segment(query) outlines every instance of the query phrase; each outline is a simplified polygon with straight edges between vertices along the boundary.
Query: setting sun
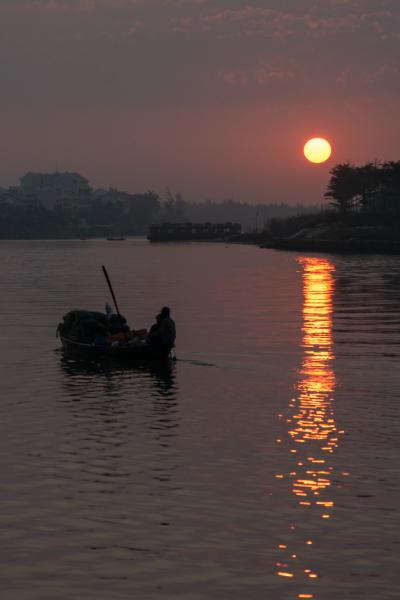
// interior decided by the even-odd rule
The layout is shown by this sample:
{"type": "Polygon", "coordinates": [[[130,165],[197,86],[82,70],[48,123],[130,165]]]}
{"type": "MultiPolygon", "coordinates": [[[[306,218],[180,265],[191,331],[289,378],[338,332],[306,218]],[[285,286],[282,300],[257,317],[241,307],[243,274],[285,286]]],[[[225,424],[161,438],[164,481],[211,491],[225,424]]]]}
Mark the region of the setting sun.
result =
{"type": "Polygon", "coordinates": [[[304,155],[310,162],[315,163],[322,163],[328,160],[331,155],[332,150],[330,143],[326,140],[322,138],[312,138],[305,144],[304,149],[304,155]]]}

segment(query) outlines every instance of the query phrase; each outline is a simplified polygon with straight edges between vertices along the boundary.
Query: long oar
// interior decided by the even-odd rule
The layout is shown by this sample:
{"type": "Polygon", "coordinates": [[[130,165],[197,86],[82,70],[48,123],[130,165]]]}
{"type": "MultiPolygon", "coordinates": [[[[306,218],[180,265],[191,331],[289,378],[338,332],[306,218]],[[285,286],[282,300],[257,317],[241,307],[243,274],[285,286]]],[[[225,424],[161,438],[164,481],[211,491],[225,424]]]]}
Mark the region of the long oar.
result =
{"type": "Polygon", "coordinates": [[[112,297],[116,310],[118,316],[120,320],[122,330],[124,334],[125,340],[125,341],[129,341],[128,340],[126,332],[124,328],[124,324],[120,313],[119,310],[117,302],[113,289],[109,276],[106,269],[104,265],[102,265],[102,269],[105,277],[112,297]]]}

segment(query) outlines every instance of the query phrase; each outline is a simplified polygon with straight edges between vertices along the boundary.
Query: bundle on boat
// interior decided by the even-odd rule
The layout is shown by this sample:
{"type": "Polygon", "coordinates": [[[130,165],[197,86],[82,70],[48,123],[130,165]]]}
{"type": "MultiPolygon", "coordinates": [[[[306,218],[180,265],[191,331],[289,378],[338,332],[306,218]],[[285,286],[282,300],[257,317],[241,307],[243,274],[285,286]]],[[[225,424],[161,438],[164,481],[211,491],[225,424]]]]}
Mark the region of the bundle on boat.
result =
{"type": "Polygon", "coordinates": [[[57,331],[61,338],[65,338],[73,342],[84,344],[93,344],[97,346],[108,346],[115,347],[121,345],[130,345],[147,342],[147,329],[131,330],[127,324],[126,318],[121,315],[114,314],[110,315],[97,311],[77,310],[72,310],[63,316],[63,322],[58,325],[57,331]]]}
{"type": "Polygon", "coordinates": [[[129,328],[125,319],[122,315],[106,314],[95,311],[73,310],[64,315],[62,323],[57,326],[57,334],[60,338],[64,350],[69,353],[78,354],[82,357],[89,358],[101,356],[110,357],[114,359],[136,359],[140,360],[167,359],[170,355],[173,344],[157,340],[154,335],[148,335],[147,329],[134,330],[129,328]]]}

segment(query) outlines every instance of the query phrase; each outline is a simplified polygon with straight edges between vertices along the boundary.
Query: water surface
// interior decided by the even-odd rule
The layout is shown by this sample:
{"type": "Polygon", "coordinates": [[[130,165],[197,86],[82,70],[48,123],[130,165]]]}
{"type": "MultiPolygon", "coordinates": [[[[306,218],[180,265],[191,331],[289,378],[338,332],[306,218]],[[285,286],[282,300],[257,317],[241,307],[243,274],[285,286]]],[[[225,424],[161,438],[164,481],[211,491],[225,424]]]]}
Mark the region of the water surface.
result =
{"type": "Polygon", "coordinates": [[[399,537],[397,508],[400,488],[399,449],[400,261],[397,257],[309,255],[213,244],[151,245],[143,240],[89,241],[0,242],[2,257],[0,451],[2,474],[0,572],[2,597],[15,600],[126,599],[277,599],[398,598],[399,537]],[[83,363],[64,356],[54,335],[58,321],[71,307],[102,310],[109,295],[99,266],[106,264],[116,290],[121,309],[133,327],[149,326],[162,304],[170,305],[178,328],[176,364],[118,367],[105,363],[83,363]]]}

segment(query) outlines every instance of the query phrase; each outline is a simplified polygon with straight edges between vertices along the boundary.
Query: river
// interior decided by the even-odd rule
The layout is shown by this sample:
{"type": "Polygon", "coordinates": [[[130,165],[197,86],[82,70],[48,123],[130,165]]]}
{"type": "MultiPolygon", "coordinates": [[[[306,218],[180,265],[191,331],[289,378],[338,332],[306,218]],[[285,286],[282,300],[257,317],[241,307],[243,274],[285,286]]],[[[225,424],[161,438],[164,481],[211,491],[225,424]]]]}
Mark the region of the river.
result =
{"type": "Polygon", "coordinates": [[[94,599],[187,600],[396,599],[400,596],[398,510],[400,486],[399,456],[400,260],[397,256],[306,255],[224,244],[150,244],[143,239],[129,239],[121,243],[98,240],[1,242],[1,359],[0,454],[2,482],[0,521],[1,532],[0,563],[2,598],[15,600],[94,599]],[[177,361],[169,365],[112,366],[75,360],[62,354],[54,332],[62,316],[72,308],[102,310],[109,296],[100,265],[107,266],[123,313],[133,328],[149,327],[161,306],[169,305],[177,325],[177,361]]]}

